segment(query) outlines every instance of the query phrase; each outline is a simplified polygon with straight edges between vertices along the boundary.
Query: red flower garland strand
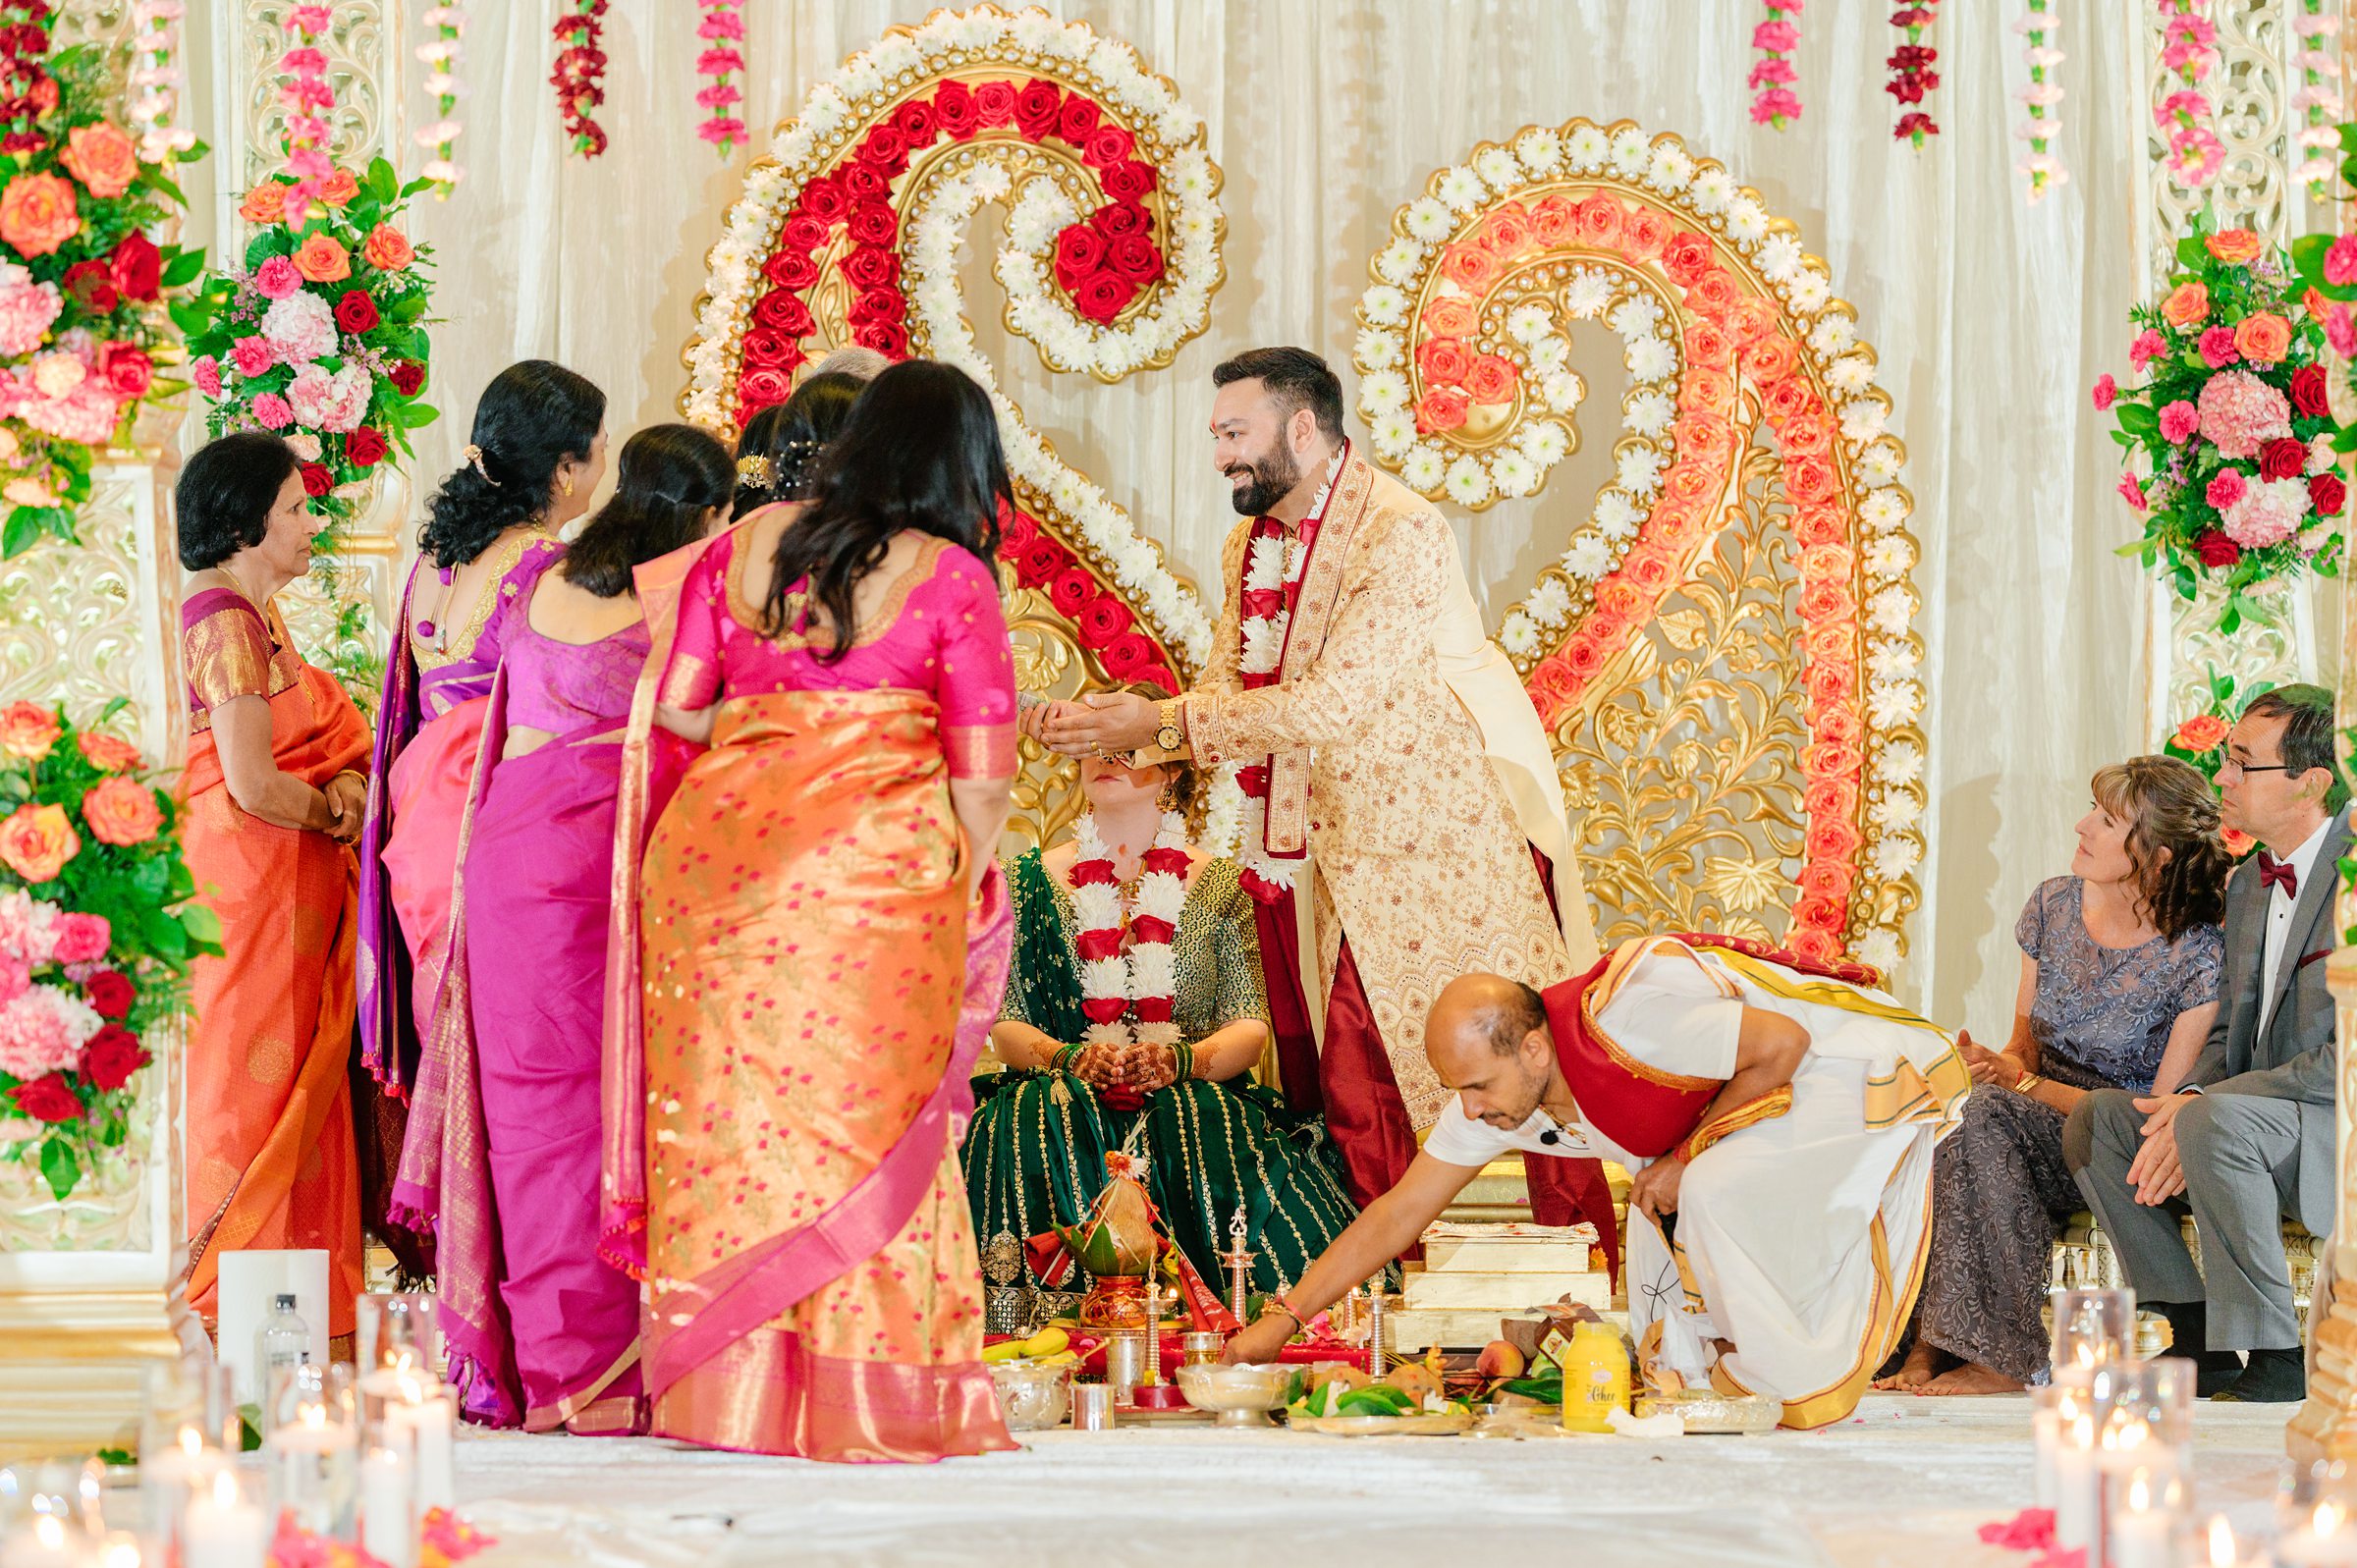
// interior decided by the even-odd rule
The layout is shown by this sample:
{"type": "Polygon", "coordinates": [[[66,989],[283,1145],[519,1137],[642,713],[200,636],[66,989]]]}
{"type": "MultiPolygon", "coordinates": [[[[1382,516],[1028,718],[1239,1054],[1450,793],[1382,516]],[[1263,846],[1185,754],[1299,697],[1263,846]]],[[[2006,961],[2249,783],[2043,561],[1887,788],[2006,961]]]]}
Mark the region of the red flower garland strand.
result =
{"type": "MultiPolygon", "coordinates": [[[[1893,10],[1891,24],[1904,32],[1905,40],[1886,62],[1893,74],[1886,89],[1902,105],[1920,105],[1940,83],[1939,74],[1933,69],[1938,60],[1938,50],[1921,42],[1925,31],[1936,20],[1937,0],[1916,0],[1893,10]]],[[[1940,129],[1928,112],[1912,107],[1900,115],[1893,131],[1894,139],[1908,140],[1918,148],[1940,129]]]]}
{"type": "Polygon", "coordinates": [[[44,66],[51,45],[47,27],[52,10],[45,0],[16,0],[0,7],[0,123],[7,127],[0,138],[0,153],[19,154],[47,147],[50,139],[33,125],[37,117],[57,107],[59,87],[44,66]]]}
{"type": "Polygon", "coordinates": [[[744,0],[698,0],[702,16],[696,35],[708,45],[697,58],[697,75],[711,80],[696,95],[695,103],[709,113],[698,129],[699,137],[713,144],[724,160],[746,135],[746,125],[734,108],[743,100],[743,93],[729,78],[746,70],[740,47],[744,34],[742,18],[736,13],[744,0]]]}
{"type": "Polygon", "coordinates": [[[556,22],[551,33],[561,45],[549,79],[557,91],[559,108],[575,153],[594,158],[608,148],[607,135],[590,115],[604,102],[603,75],[608,62],[599,45],[608,0],[569,0],[571,9],[556,22]]]}

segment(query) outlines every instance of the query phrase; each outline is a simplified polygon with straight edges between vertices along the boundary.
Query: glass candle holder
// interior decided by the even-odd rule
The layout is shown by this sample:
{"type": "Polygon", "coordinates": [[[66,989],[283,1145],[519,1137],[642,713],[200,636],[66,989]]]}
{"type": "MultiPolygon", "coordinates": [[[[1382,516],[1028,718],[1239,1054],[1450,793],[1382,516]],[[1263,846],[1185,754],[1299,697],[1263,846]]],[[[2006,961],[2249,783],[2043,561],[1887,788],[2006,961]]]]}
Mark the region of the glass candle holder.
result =
{"type": "Polygon", "coordinates": [[[280,1372],[272,1393],[273,1428],[263,1446],[274,1515],[290,1511],[299,1526],[330,1539],[351,1541],[354,1533],[359,1429],[350,1367],[303,1364],[280,1372]]]}
{"type": "Polygon", "coordinates": [[[2086,1381],[2100,1365],[2130,1359],[2133,1353],[2135,1326],[2134,1291],[2125,1289],[2065,1289],[2052,1293],[2053,1329],[2050,1351],[2054,1379],[2065,1383],[2086,1381]]]}
{"type": "Polygon", "coordinates": [[[438,1373],[441,1366],[436,1298],[423,1292],[365,1295],[358,1299],[356,1367],[363,1380],[378,1369],[407,1366],[438,1373]]]}
{"type": "Polygon", "coordinates": [[[404,1364],[377,1369],[366,1405],[369,1412],[368,1431],[372,1445],[400,1452],[409,1458],[414,1506],[420,1515],[429,1509],[455,1507],[455,1437],[458,1404],[455,1392],[437,1377],[404,1364]]]}
{"type": "Polygon", "coordinates": [[[2357,1568],[2357,1477],[2339,1460],[2291,1466],[2277,1496],[2278,1532],[2275,1555],[2283,1568],[2357,1568]]]}
{"type": "Polygon", "coordinates": [[[261,1562],[271,1538],[270,1515],[255,1485],[234,1467],[223,1466],[200,1483],[192,1484],[180,1509],[176,1525],[181,1568],[253,1568],[261,1562]]]}

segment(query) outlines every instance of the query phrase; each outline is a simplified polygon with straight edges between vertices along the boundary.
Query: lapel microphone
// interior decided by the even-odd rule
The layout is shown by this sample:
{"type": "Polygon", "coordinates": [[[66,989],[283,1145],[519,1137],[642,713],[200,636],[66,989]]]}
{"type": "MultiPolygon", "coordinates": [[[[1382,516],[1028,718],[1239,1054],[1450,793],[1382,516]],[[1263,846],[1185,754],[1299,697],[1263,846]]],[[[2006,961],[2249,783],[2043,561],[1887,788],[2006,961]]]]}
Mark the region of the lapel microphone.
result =
{"type": "Polygon", "coordinates": [[[1550,1128],[1539,1135],[1539,1142],[1552,1147],[1561,1142],[1561,1134],[1556,1128],[1550,1128]]]}

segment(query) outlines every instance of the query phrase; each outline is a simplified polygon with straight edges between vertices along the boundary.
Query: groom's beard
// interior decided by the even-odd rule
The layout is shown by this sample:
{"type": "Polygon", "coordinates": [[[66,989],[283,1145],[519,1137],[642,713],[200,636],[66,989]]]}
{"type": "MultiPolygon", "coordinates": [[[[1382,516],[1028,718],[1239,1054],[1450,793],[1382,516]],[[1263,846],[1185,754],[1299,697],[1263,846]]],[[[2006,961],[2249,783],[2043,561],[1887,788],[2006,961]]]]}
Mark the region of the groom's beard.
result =
{"type": "Polygon", "coordinates": [[[1287,448],[1280,444],[1268,457],[1257,461],[1231,467],[1227,472],[1232,482],[1240,473],[1249,473],[1251,482],[1239,488],[1232,488],[1232,505],[1239,515],[1253,517],[1265,515],[1298,485],[1302,471],[1287,448]]]}

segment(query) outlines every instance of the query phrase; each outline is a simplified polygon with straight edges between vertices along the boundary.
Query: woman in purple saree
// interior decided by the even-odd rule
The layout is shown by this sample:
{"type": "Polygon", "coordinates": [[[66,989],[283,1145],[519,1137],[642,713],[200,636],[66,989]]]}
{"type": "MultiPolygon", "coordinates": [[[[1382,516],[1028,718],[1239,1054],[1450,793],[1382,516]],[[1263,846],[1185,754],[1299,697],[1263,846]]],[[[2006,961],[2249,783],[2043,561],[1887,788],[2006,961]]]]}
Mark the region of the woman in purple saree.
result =
{"type": "Polygon", "coordinates": [[[562,559],[528,564],[510,620],[462,838],[463,871],[452,916],[453,951],[421,1068],[396,1201],[400,1213],[436,1216],[439,1290],[452,1366],[471,1417],[497,1424],[596,1434],[643,1432],[637,1284],[597,1255],[602,1003],[622,733],[650,642],[630,582],[633,567],[696,540],[726,513],[737,475],[729,451],[708,433],[677,423],[640,431],[622,449],[617,491],[562,559]]]}
{"type": "Polygon", "coordinates": [[[378,1141],[389,1152],[400,1148],[401,1102],[413,1079],[445,958],[460,822],[510,618],[523,587],[562,550],[556,531],[585,510],[604,469],[604,396],[593,384],[557,364],[527,359],[500,373],[478,402],[466,460],[442,483],[420,534],[421,553],[403,594],[379,709],[360,858],[360,916],[357,966],[359,1054],[378,1108],[362,1112],[362,1162],[370,1219],[377,1217],[391,1171],[370,1169],[378,1141]]]}

